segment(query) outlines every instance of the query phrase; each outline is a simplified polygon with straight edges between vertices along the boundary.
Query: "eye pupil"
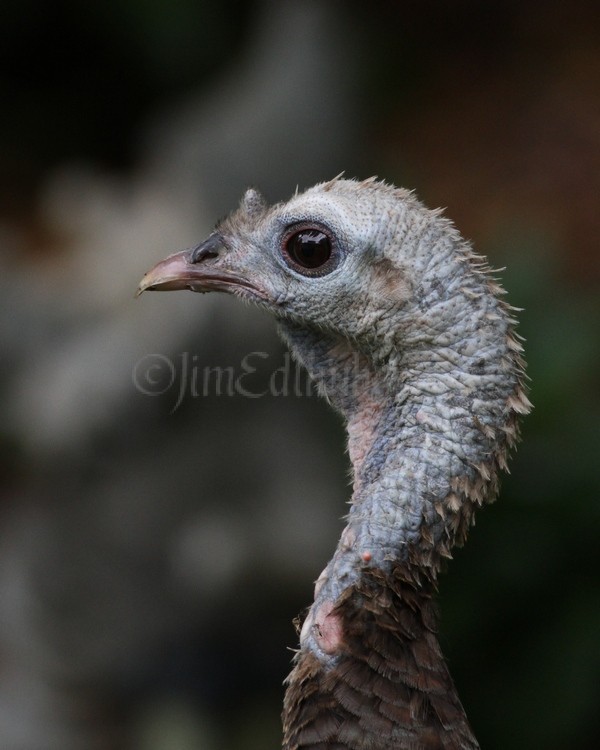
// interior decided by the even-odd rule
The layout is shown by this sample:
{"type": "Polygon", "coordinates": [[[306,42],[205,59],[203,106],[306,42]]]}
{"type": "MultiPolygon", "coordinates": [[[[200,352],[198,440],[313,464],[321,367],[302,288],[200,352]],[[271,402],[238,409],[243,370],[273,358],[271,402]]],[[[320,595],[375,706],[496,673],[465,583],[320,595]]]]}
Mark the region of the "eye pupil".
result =
{"type": "Polygon", "coordinates": [[[307,228],[299,231],[291,235],[286,242],[286,249],[289,256],[299,267],[306,269],[317,269],[324,265],[331,258],[331,242],[328,236],[323,232],[315,228],[307,228]]]}

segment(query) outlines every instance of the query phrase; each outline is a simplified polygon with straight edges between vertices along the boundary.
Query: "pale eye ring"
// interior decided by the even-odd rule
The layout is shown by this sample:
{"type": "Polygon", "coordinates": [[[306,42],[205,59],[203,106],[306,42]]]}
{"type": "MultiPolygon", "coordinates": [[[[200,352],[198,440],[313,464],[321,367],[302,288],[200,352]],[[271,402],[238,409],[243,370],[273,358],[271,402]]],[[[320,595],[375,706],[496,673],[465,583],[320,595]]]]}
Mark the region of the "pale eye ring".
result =
{"type": "Polygon", "coordinates": [[[317,277],[325,275],[333,270],[337,264],[336,243],[330,231],[324,227],[313,224],[297,224],[288,228],[282,238],[282,253],[285,261],[293,270],[305,276],[317,277]]]}

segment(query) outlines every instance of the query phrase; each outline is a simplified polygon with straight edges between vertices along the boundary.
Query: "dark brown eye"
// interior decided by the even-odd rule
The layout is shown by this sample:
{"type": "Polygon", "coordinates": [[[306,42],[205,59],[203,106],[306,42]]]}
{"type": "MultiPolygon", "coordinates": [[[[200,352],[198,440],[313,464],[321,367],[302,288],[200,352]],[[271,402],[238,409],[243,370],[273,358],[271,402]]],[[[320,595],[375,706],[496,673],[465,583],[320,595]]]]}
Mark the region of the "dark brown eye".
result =
{"type": "Polygon", "coordinates": [[[307,227],[290,232],[284,239],[284,250],[295,270],[308,275],[319,275],[319,269],[325,270],[332,255],[332,243],[330,237],[324,231],[317,227],[307,227]]]}

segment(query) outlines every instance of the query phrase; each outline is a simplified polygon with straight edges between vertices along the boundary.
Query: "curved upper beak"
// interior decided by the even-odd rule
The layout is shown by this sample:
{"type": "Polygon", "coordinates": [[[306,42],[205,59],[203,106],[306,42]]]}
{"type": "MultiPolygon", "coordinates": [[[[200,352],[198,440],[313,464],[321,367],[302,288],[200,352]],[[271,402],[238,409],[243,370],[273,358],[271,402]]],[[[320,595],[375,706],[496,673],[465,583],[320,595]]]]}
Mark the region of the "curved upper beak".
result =
{"type": "Polygon", "coordinates": [[[211,235],[206,241],[197,246],[173,254],[158,263],[144,275],[136,292],[136,297],[145,291],[170,291],[187,289],[196,292],[205,292],[216,291],[231,292],[235,291],[248,293],[252,296],[265,300],[267,294],[244,276],[220,267],[218,260],[220,255],[225,249],[218,235],[211,235]]]}
{"type": "Polygon", "coordinates": [[[188,249],[171,255],[157,263],[153,268],[144,275],[136,292],[136,297],[146,290],[155,291],[167,291],[189,289],[196,291],[209,291],[202,288],[203,272],[202,266],[195,265],[190,261],[191,251],[188,249]]]}

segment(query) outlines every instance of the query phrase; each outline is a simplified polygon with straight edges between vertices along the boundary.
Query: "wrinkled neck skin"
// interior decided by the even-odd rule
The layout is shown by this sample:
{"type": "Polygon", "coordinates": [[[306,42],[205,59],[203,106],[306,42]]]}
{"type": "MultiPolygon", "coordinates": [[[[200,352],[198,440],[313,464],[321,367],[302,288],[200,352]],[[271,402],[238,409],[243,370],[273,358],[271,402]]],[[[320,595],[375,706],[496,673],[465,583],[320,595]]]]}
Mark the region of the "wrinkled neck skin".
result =
{"type": "Polygon", "coordinates": [[[323,638],[319,625],[347,589],[374,568],[388,575],[399,565],[414,567],[416,577],[434,584],[442,557],[449,557],[452,545],[463,542],[475,506],[494,498],[497,488],[497,469],[504,466],[505,452],[516,432],[509,399],[518,401],[520,369],[508,309],[496,296],[497,286],[485,275],[468,268],[449,293],[432,286],[428,299],[421,300],[419,317],[415,306],[407,305],[379,332],[370,320],[369,334],[351,341],[284,319],[279,326],[283,337],[317,384],[320,391],[345,418],[348,432],[348,449],[353,471],[353,494],[347,522],[334,556],[317,581],[314,604],[301,631],[301,647],[312,652],[325,665],[337,659],[336,649],[323,638]]]}

